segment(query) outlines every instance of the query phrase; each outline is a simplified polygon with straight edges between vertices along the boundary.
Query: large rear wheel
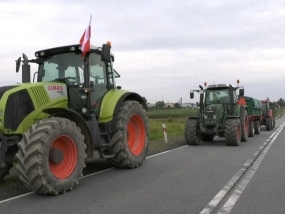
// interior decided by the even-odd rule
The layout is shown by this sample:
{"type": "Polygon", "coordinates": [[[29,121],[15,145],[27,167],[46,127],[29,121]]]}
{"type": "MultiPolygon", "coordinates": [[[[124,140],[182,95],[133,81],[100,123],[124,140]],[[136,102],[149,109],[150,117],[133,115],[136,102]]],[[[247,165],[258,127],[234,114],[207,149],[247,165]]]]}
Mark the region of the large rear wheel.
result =
{"type": "Polygon", "coordinates": [[[114,158],[108,158],[107,160],[113,165],[119,168],[136,168],[140,166],[145,161],[148,151],[149,141],[149,137],[148,118],[146,115],[145,111],[142,107],[139,102],[135,101],[125,101],[121,106],[118,113],[114,118],[115,128],[111,134],[111,138],[112,148],[111,153],[114,154],[114,158]]]}
{"type": "Polygon", "coordinates": [[[198,119],[189,119],[186,121],[184,134],[186,143],[189,145],[197,145],[201,144],[201,133],[199,133],[197,132],[199,124],[198,121],[198,119]]]}
{"type": "Polygon", "coordinates": [[[62,118],[52,117],[53,118],[44,119],[31,126],[27,132],[23,134],[23,140],[18,144],[19,150],[16,156],[19,162],[17,167],[19,172],[19,177],[29,189],[39,194],[47,194],[56,195],[71,190],[78,182],[79,177],[83,175],[82,172],[85,165],[84,161],[86,157],[84,139],[84,137],[81,133],[80,128],[77,127],[75,123],[67,119],[62,118]]]}

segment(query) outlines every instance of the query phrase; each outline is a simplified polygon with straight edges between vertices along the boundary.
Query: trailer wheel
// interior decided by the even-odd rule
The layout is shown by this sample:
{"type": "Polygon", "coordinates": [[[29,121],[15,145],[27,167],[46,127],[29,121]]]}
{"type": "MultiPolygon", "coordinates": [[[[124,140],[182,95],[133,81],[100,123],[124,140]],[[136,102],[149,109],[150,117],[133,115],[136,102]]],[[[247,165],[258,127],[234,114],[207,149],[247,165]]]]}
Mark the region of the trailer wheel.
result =
{"type": "Polygon", "coordinates": [[[55,117],[44,119],[31,126],[27,132],[23,134],[23,140],[18,144],[19,150],[16,156],[18,160],[18,167],[19,177],[28,188],[39,194],[57,195],[72,189],[78,182],[79,177],[83,175],[82,172],[85,165],[84,161],[86,157],[84,140],[84,136],[81,134],[81,130],[77,127],[75,123],[67,119],[55,117]]]}
{"type": "Polygon", "coordinates": [[[267,119],[266,117],[266,131],[268,131],[272,130],[272,119],[268,117],[267,119]]]}
{"type": "Polygon", "coordinates": [[[258,135],[259,133],[260,135],[260,121],[259,120],[255,120],[254,123],[254,133],[258,135]]]}
{"type": "Polygon", "coordinates": [[[146,158],[148,152],[149,142],[149,135],[148,118],[146,115],[145,111],[140,103],[136,101],[125,101],[121,106],[117,114],[114,118],[115,128],[111,135],[112,150],[111,152],[116,157],[107,159],[111,164],[119,168],[136,168],[142,165],[146,158]]]}
{"type": "Polygon", "coordinates": [[[248,136],[250,137],[254,137],[254,132],[255,134],[254,127],[254,121],[250,121],[249,124],[249,129],[248,136]]]}
{"type": "Polygon", "coordinates": [[[186,121],[184,133],[186,143],[189,145],[197,145],[201,144],[201,133],[199,133],[197,132],[199,124],[197,119],[189,119],[186,121]]]}
{"type": "Polygon", "coordinates": [[[10,168],[14,165],[11,163],[6,163],[5,167],[1,168],[0,169],[0,183],[4,178],[4,177],[8,175],[10,170],[10,168]]]}
{"type": "Polygon", "coordinates": [[[239,145],[241,141],[241,127],[240,120],[238,119],[227,119],[225,125],[225,137],[226,145],[229,146],[239,146],[239,145]]]}
{"type": "Polygon", "coordinates": [[[212,142],[214,138],[214,135],[212,134],[202,134],[201,138],[203,140],[201,141],[208,142],[212,142]]]}
{"type": "Polygon", "coordinates": [[[244,108],[242,108],[241,111],[241,142],[246,142],[248,139],[249,123],[248,114],[246,109],[244,108]]]}

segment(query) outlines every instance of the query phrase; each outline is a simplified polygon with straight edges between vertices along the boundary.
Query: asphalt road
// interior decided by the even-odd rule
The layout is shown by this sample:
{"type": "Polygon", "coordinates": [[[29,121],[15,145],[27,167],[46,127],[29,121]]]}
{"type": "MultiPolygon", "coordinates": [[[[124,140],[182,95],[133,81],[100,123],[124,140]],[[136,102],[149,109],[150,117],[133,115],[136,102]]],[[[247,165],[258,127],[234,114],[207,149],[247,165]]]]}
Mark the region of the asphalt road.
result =
{"type": "Polygon", "coordinates": [[[199,146],[185,146],[149,157],[141,168],[130,170],[109,169],[82,178],[79,185],[74,190],[63,195],[55,196],[41,196],[31,193],[16,198],[0,201],[0,214],[17,213],[46,213],[95,214],[114,213],[118,214],[139,213],[236,213],[266,213],[284,213],[285,208],[284,201],[285,192],[284,185],[285,171],[283,165],[285,158],[285,146],[284,142],[285,132],[283,126],[285,121],[284,117],[276,122],[276,127],[272,132],[264,131],[237,147],[227,147],[222,138],[216,138],[213,143],[203,143],[199,146]]]}

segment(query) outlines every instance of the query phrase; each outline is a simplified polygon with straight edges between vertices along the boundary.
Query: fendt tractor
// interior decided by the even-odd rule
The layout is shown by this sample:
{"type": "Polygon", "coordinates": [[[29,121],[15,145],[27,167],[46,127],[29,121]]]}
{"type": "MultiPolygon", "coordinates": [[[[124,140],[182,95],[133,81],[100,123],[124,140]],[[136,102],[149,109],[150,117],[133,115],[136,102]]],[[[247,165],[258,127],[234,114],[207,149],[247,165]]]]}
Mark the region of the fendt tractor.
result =
{"type": "Polygon", "coordinates": [[[55,195],[71,190],[77,184],[87,162],[97,157],[106,158],[109,163],[119,168],[135,168],[140,166],[146,158],[149,144],[149,136],[148,119],[145,112],[146,104],[144,100],[139,94],[122,90],[120,86],[116,86],[115,79],[120,76],[113,68],[114,56],[110,51],[112,43],[108,42],[101,47],[91,46],[90,50],[84,58],[79,44],[53,48],[35,52],[36,59],[29,60],[25,54],[16,61],[16,72],[18,72],[22,60],[22,83],[10,86],[0,86],[0,179],[7,175],[14,162],[19,172],[19,177],[28,188],[37,193],[55,195]],[[30,81],[30,63],[38,63],[38,70],[34,75],[34,81],[30,81]]]}
{"type": "Polygon", "coordinates": [[[261,126],[265,126],[266,127],[266,131],[270,131],[275,127],[275,123],[276,109],[274,106],[270,105],[270,101],[268,97],[266,100],[261,100],[262,104],[262,113],[261,126]]]}
{"type": "MultiPolygon", "coordinates": [[[[192,116],[186,121],[185,128],[185,139],[187,144],[192,145],[197,145],[201,143],[201,141],[212,142],[215,136],[225,137],[226,145],[231,146],[239,146],[241,141],[246,142],[248,138],[248,132],[249,122],[245,99],[243,98],[238,99],[237,91],[239,88],[239,95],[244,96],[244,89],[241,85],[236,87],[230,84],[219,84],[207,85],[205,82],[205,89],[199,84],[200,90],[190,90],[190,99],[194,99],[194,92],[200,93],[200,99],[198,111],[198,116],[192,116]]],[[[237,83],[239,83],[238,79],[237,83]]]]}

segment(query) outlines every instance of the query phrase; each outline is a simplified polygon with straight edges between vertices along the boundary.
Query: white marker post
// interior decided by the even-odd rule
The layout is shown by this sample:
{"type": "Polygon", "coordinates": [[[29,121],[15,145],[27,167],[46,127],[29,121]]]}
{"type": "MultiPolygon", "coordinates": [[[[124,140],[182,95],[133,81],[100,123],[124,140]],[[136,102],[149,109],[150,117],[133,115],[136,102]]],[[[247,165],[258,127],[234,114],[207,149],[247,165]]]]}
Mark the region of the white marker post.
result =
{"type": "Polygon", "coordinates": [[[167,135],[166,126],[165,124],[162,124],[164,137],[165,143],[168,143],[167,139],[167,135]]]}

